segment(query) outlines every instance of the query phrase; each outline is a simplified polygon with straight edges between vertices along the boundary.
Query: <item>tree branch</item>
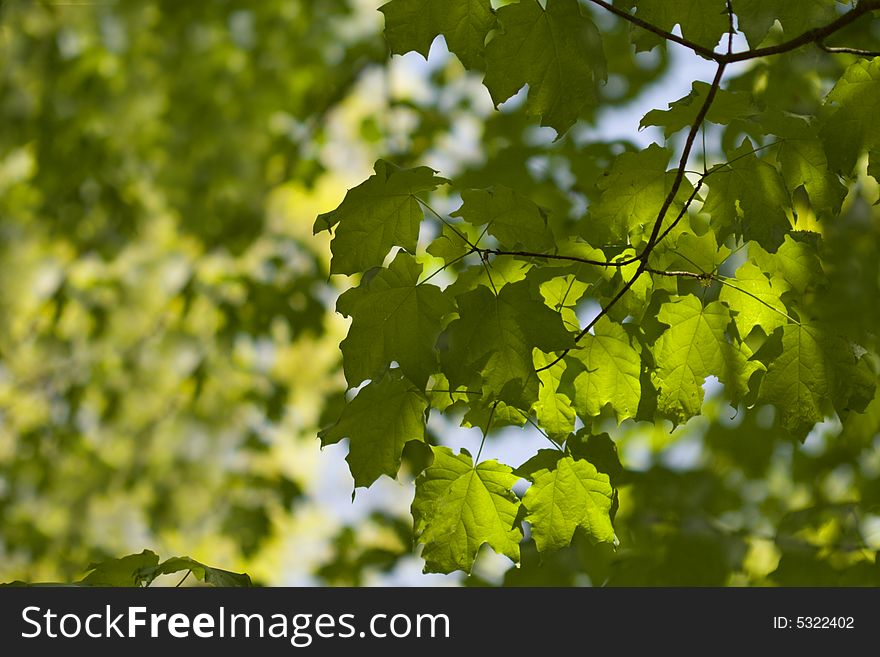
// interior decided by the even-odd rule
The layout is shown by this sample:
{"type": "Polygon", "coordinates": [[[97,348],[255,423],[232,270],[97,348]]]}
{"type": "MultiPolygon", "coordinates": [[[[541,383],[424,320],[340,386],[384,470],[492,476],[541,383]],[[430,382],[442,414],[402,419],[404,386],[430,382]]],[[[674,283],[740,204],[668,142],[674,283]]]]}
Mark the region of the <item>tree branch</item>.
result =
{"type": "Polygon", "coordinates": [[[688,133],[673,183],[659,211],[650,236],[645,247],[638,257],[642,262],[642,270],[646,265],[647,259],[651,252],[658,242],[658,238],[663,221],[668,210],[677,195],[685,176],[685,172],[690,155],[699,130],[716,96],[721,84],[726,65],[723,61],[718,67],[703,104],[688,133]]]}
{"type": "Polygon", "coordinates": [[[728,17],[728,23],[729,27],[728,31],[727,48],[727,54],[731,55],[733,51],[733,39],[736,31],[734,25],[734,11],[732,5],[732,0],[726,0],[726,9],[728,17]]]}
{"type": "MultiPolygon", "coordinates": [[[[743,51],[738,53],[732,53],[732,39],[733,31],[729,32],[727,53],[720,53],[662,29],[603,0],[588,0],[636,26],[669,41],[683,46],[704,57],[715,61],[720,64],[726,64],[754,59],[788,52],[804,45],[815,43],[828,52],[845,53],[869,57],[879,55],[875,52],[847,48],[830,50],[821,44],[823,40],[851,23],[868,12],[880,9],[880,0],[860,0],[855,7],[828,25],[810,30],[794,38],[777,45],[743,51]]],[[[732,23],[733,12],[728,3],[728,14],[732,23]]]]}
{"type": "Polygon", "coordinates": [[[745,51],[728,55],[717,55],[713,58],[720,63],[730,63],[748,60],[766,56],[781,54],[813,42],[818,43],[843,28],[850,24],[863,15],[871,11],[880,9],[880,0],[860,0],[854,8],[826,26],[810,30],[795,38],[777,45],[745,51]]]}
{"type": "Polygon", "coordinates": [[[681,45],[707,58],[717,60],[718,56],[712,49],[710,49],[666,31],[634,15],[620,9],[603,0],[588,0],[623,19],[633,24],[664,39],[681,45]]]}
{"type": "Polygon", "coordinates": [[[556,254],[549,254],[525,251],[508,251],[488,248],[484,249],[477,247],[476,252],[482,255],[501,255],[542,258],[542,259],[571,261],[591,265],[603,267],[621,267],[629,263],[623,262],[615,262],[594,260],[577,256],[572,256],[556,254]]]}
{"type": "MultiPolygon", "coordinates": [[[[575,338],[573,342],[577,343],[588,333],[603,316],[607,315],[611,309],[631,288],[645,270],[641,266],[618,292],[600,311],[575,338]]],[[[536,370],[537,373],[551,368],[565,357],[572,349],[565,349],[550,363],[536,370]]]]}
{"type": "MultiPolygon", "coordinates": [[[[696,274],[692,272],[664,272],[648,268],[648,258],[655,247],[683,217],[708,173],[703,176],[682,210],[670,226],[661,234],[663,220],[677,195],[685,176],[687,165],[695,140],[720,87],[727,64],[788,52],[808,43],[818,43],[870,11],[880,9],[880,0],[862,0],[851,10],[824,27],[810,30],[795,38],[778,45],[735,53],[720,54],[658,28],[602,0],[589,1],[634,24],[665,39],[682,45],[718,63],[718,67],[703,104],[688,133],[672,186],[660,209],[645,247],[636,257],[615,263],[618,267],[638,261],[639,267],[612,299],[604,306],[593,320],[575,337],[574,342],[578,343],[602,317],[606,315],[634,285],[641,275],[647,271],[660,275],[682,276],[705,280],[716,278],[710,274],[696,274]]],[[[571,349],[565,349],[549,364],[537,370],[538,372],[551,368],[569,353],[571,349]]],[[[730,3],[727,3],[731,28],[728,41],[729,50],[732,49],[733,15],[730,3]]]]}
{"type": "MultiPolygon", "coordinates": [[[[687,213],[688,210],[693,201],[697,196],[703,185],[705,180],[711,172],[708,173],[701,176],[689,197],[683,205],[679,213],[673,221],[658,237],[656,243],[658,244],[663,241],[668,234],[673,230],[687,213]]],[[[713,171],[717,171],[717,169],[713,169],[713,171]]]]}

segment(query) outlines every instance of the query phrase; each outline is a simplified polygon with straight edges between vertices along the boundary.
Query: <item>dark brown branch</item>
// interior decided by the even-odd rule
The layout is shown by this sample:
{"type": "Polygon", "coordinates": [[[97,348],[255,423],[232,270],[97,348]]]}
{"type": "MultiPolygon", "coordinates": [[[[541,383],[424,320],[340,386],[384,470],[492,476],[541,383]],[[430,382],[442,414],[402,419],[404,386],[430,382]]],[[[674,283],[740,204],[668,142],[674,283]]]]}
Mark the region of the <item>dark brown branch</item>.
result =
{"type": "MultiPolygon", "coordinates": [[[[575,343],[579,342],[595,325],[602,317],[606,315],[613,307],[631,288],[645,270],[644,268],[640,267],[618,292],[600,311],[574,339],[575,343]]],[[[537,373],[551,368],[565,357],[572,349],[565,349],[550,363],[536,370],[537,373]]]]}
{"type": "MultiPolygon", "coordinates": [[[[679,213],[670,225],[661,233],[657,239],[657,244],[663,241],[668,234],[673,230],[687,213],[688,210],[693,201],[697,196],[704,183],[705,180],[711,172],[708,173],[701,176],[689,197],[683,205],[679,213]]],[[[717,169],[712,170],[717,172],[717,169]]]]}
{"type": "Polygon", "coordinates": [[[690,49],[696,53],[708,58],[717,60],[718,55],[713,50],[683,38],[677,36],[641,19],[634,15],[622,10],[603,0],[588,0],[623,19],[635,25],[664,39],[678,44],[690,49]]]}
{"type": "Polygon", "coordinates": [[[795,38],[777,45],[745,51],[728,55],[716,55],[715,59],[720,63],[730,63],[785,53],[810,43],[818,43],[843,28],[850,24],[863,15],[871,11],[880,9],[880,0],[861,0],[854,8],[826,26],[810,30],[795,38]]]}
{"type": "Polygon", "coordinates": [[[690,206],[697,196],[707,178],[715,173],[724,170],[722,167],[731,165],[738,160],[753,154],[761,150],[777,145],[784,140],[777,140],[777,141],[766,144],[751,150],[750,152],[743,154],[701,175],[696,184],[691,194],[684,204],[681,210],[674,221],[660,234],[657,240],[657,244],[663,241],[668,234],[674,229],[686,214],[690,206]]]}
{"type": "MultiPolygon", "coordinates": [[[[725,64],[785,53],[807,44],[816,43],[821,45],[822,41],[868,12],[880,9],[880,0],[861,0],[854,8],[826,26],[813,29],[783,43],[763,48],[753,49],[736,53],[731,52],[733,30],[729,33],[727,53],[718,53],[711,49],[677,36],[612,5],[604,0],[588,0],[617,16],[668,41],[681,45],[706,58],[725,64]]],[[[854,49],[835,49],[828,52],[844,52],[861,56],[876,56],[877,54],[870,51],[861,51],[854,49]]],[[[732,23],[733,12],[730,8],[728,12],[732,23]]]]}
{"type": "Polygon", "coordinates": [[[656,245],[662,224],[668,210],[677,195],[685,176],[685,172],[690,155],[699,130],[720,87],[726,65],[725,63],[719,63],[715,76],[702,106],[689,131],[671,189],[667,195],[655,221],[651,234],[644,249],[638,257],[643,262],[642,270],[646,265],[648,256],[656,245]]]}
{"type": "Polygon", "coordinates": [[[819,48],[824,51],[833,54],[846,54],[869,58],[880,57],[880,51],[874,51],[845,47],[835,47],[826,45],[823,39],[819,39],[816,43],[819,48]]]}
{"type": "Polygon", "coordinates": [[[492,255],[501,255],[542,258],[543,259],[571,261],[591,265],[603,267],[621,267],[628,263],[622,261],[620,262],[599,261],[581,257],[556,254],[547,254],[535,252],[523,251],[507,251],[503,250],[486,248],[487,249],[477,248],[476,252],[481,254],[492,255]]]}
{"type": "MultiPolygon", "coordinates": [[[[600,311],[594,319],[575,337],[574,342],[578,343],[601,318],[607,314],[632,287],[639,278],[647,269],[648,257],[658,242],[661,227],[667,211],[676,197],[683,181],[689,157],[692,150],[696,137],[720,86],[726,64],[720,63],[705,100],[688,134],[672,186],[660,210],[645,248],[632,262],[640,261],[639,267],[618,292],[600,311]]],[[[570,349],[566,349],[551,363],[537,370],[542,371],[551,367],[560,361],[569,353],[570,349]]],[[[677,223],[683,213],[676,219],[677,223]]],[[[693,193],[691,200],[697,194],[693,193]]]]}

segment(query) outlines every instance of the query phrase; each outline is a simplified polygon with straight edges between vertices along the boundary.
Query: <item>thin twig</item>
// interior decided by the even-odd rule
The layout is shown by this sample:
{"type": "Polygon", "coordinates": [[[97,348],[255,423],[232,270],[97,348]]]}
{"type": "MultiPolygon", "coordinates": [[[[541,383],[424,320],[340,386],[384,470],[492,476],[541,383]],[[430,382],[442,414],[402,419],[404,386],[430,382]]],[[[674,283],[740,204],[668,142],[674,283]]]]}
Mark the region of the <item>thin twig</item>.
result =
{"type": "Polygon", "coordinates": [[[726,65],[725,63],[719,63],[716,72],[705,99],[689,131],[672,185],[659,211],[650,236],[644,249],[639,257],[644,267],[648,257],[655,246],[667,211],[674,201],[677,195],[685,176],[684,172],[686,168],[698,132],[716,96],[721,84],[726,65]]]}
{"type": "Polygon", "coordinates": [[[693,201],[697,196],[705,181],[709,176],[720,171],[725,171],[724,167],[728,167],[737,161],[765,149],[780,144],[783,140],[781,139],[753,149],[750,152],[742,154],[729,161],[715,167],[701,176],[698,180],[691,194],[684,204],[681,210],[674,220],[660,235],[657,240],[658,244],[663,241],[668,234],[674,229],[685,215],[693,201]]]}
{"type": "Polygon", "coordinates": [[[826,45],[823,39],[819,39],[815,44],[823,51],[833,54],[846,54],[869,58],[880,57],[880,51],[874,51],[845,47],[835,47],[826,45]]]}
{"type": "Polygon", "coordinates": [[[679,277],[690,278],[702,281],[715,281],[722,285],[730,288],[750,297],[799,326],[802,324],[799,321],[765,301],[756,295],[729,282],[731,279],[720,275],[708,272],[697,273],[688,271],[678,270],[660,270],[649,268],[645,270],[652,274],[670,277],[679,277]]]}
{"type": "MultiPolygon", "coordinates": [[[[605,306],[600,311],[594,319],[575,337],[574,342],[579,342],[601,318],[607,314],[611,309],[625,294],[633,285],[644,270],[640,267],[632,277],[624,285],[611,301],[605,306]]],[[[563,359],[571,350],[570,348],[563,351],[550,363],[536,370],[537,373],[551,368],[563,359]]]]}
{"type": "Polygon", "coordinates": [[[552,260],[562,260],[603,267],[619,267],[624,266],[617,262],[594,260],[577,256],[573,256],[557,254],[549,254],[527,251],[510,251],[490,248],[484,249],[477,248],[477,252],[483,253],[489,255],[503,255],[525,257],[531,257],[552,260]]]}
{"type": "Polygon", "coordinates": [[[727,54],[730,55],[733,53],[733,39],[735,31],[734,24],[734,13],[732,5],[732,0],[726,0],[726,9],[728,16],[729,29],[728,32],[728,43],[727,54]]]}
{"type": "Polygon", "coordinates": [[[670,277],[686,277],[704,281],[713,279],[714,275],[712,273],[706,272],[697,273],[684,270],[659,270],[652,268],[645,268],[647,272],[652,274],[670,277]]]}

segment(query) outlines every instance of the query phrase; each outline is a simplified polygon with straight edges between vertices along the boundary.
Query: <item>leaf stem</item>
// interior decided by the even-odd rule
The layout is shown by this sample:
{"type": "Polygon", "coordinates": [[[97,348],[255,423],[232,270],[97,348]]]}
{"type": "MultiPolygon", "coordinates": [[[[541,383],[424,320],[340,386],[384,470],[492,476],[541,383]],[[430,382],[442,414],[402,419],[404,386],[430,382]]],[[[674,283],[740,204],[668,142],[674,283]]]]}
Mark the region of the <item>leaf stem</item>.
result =
{"type": "Polygon", "coordinates": [[[183,583],[189,576],[192,572],[190,568],[183,577],[175,586],[175,588],[180,587],[183,583]]]}
{"type": "Polygon", "coordinates": [[[715,281],[722,285],[737,291],[750,297],[799,326],[802,324],[799,321],[788,314],[778,309],[756,295],[729,282],[731,279],[722,275],[706,272],[700,273],[678,270],[660,270],[649,268],[645,270],[652,274],[670,277],[681,277],[690,278],[703,281],[715,281]]]}
{"type": "Polygon", "coordinates": [[[422,285],[449,267],[463,259],[475,251],[471,250],[457,257],[443,265],[443,266],[432,273],[427,277],[418,283],[418,285],[422,285]]]}
{"type": "Polygon", "coordinates": [[[449,222],[435,210],[426,202],[419,198],[414,196],[418,202],[438,219],[469,246],[473,251],[477,251],[478,249],[466,236],[459,231],[449,222]]]}
{"type": "Polygon", "coordinates": [[[481,441],[477,454],[473,462],[475,470],[478,463],[489,431],[494,417],[495,411],[500,400],[493,401],[493,403],[481,441]]]}
{"type": "Polygon", "coordinates": [[[540,433],[559,451],[564,453],[563,448],[555,441],[526,413],[520,409],[516,408],[517,412],[521,414],[528,423],[530,424],[540,433]]]}

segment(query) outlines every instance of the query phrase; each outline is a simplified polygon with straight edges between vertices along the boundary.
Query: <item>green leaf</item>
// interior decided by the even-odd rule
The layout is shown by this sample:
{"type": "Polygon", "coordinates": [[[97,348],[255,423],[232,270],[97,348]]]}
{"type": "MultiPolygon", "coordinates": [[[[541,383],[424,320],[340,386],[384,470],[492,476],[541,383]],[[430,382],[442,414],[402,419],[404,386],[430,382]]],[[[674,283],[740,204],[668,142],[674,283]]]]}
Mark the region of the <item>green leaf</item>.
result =
{"type": "Polygon", "coordinates": [[[465,190],[462,194],[463,205],[451,215],[460,217],[476,226],[488,225],[487,232],[497,238],[501,246],[507,250],[519,249],[542,252],[554,249],[555,241],[547,225],[547,219],[543,211],[532,201],[510,189],[502,186],[497,186],[483,190],[465,190]]]}
{"type": "MultiPolygon", "coordinates": [[[[637,232],[645,226],[652,226],[674,180],[674,171],[666,172],[671,151],[652,143],[647,149],[637,152],[625,152],[616,158],[610,170],[597,182],[602,194],[598,202],[591,210],[588,231],[592,241],[596,243],[611,243],[623,241],[632,233],[637,232]]],[[[691,185],[685,181],[681,186],[677,199],[679,208],[691,191],[691,185]]],[[[666,217],[674,214],[671,208],[666,217]]]]}
{"type": "Polygon", "coordinates": [[[455,229],[445,224],[441,227],[441,234],[432,241],[428,246],[426,250],[429,254],[437,258],[441,258],[447,264],[460,259],[469,253],[471,248],[462,238],[462,234],[469,239],[473,243],[479,235],[467,236],[467,225],[459,224],[455,229]]]}
{"type": "Polygon", "coordinates": [[[570,545],[576,528],[581,527],[594,542],[614,542],[615,536],[610,516],[613,492],[608,475],[598,472],[592,464],[585,460],[576,460],[569,455],[558,459],[554,467],[533,472],[530,477],[533,482],[523,498],[523,505],[527,511],[525,518],[531,525],[533,537],[540,552],[559,550],[570,545]]]}
{"type": "Polygon", "coordinates": [[[418,543],[425,545],[421,556],[425,559],[425,572],[448,573],[458,569],[469,573],[481,545],[487,544],[498,553],[506,556],[515,562],[519,561],[519,543],[522,537],[521,528],[515,524],[521,502],[511,490],[519,478],[513,474],[511,468],[492,460],[482,462],[475,466],[469,454],[462,452],[456,455],[448,447],[432,447],[435,461],[416,479],[416,491],[412,506],[414,528],[418,543]]]}
{"type": "Polygon", "coordinates": [[[780,412],[782,426],[802,440],[813,426],[834,412],[835,404],[842,405],[841,392],[847,388],[847,379],[855,375],[853,354],[843,340],[826,334],[823,329],[817,326],[788,324],[783,327],[782,340],[782,351],[769,365],[759,391],[759,402],[774,404],[780,412]]]}
{"type": "Polygon", "coordinates": [[[435,344],[441,329],[441,319],[454,310],[454,302],[434,285],[417,283],[423,269],[410,254],[399,252],[388,269],[382,269],[369,280],[365,278],[361,285],[342,294],[337,303],[337,311],[353,320],[347,337],[340,345],[346,379],[350,387],[357,386],[365,380],[378,378],[392,361],[397,361],[403,374],[419,387],[424,388],[430,375],[438,370],[438,362],[435,344]]]}
{"type": "Polygon", "coordinates": [[[457,55],[466,68],[482,67],[485,39],[496,20],[489,0],[392,0],[378,9],[385,15],[385,35],[393,54],[403,54],[410,51],[418,52],[427,58],[431,45],[436,37],[442,34],[450,51],[457,55]]]}
{"type": "Polygon", "coordinates": [[[347,404],[335,425],[319,433],[323,446],[334,444],[346,437],[350,438],[349,451],[347,459],[356,487],[368,487],[383,474],[394,478],[399,470],[401,452],[406,442],[413,440],[424,441],[425,415],[428,404],[427,398],[396,370],[391,370],[380,380],[371,382],[359,391],[356,397],[347,404]]]}
{"type": "Polygon", "coordinates": [[[596,102],[596,84],[605,78],[605,61],[600,34],[594,23],[583,14],[577,0],[546,0],[546,11],[537,0],[524,0],[503,7],[496,13],[501,28],[490,41],[486,50],[487,72],[484,81],[496,106],[513,96],[525,85],[530,85],[526,108],[529,115],[541,117],[541,125],[554,127],[560,137],[573,125],[584,108],[596,102]]]}
{"type": "Polygon", "coordinates": [[[702,209],[711,215],[712,224],[717,233],[730,226],[738,226],[745,240],[754,240],[770,250],[775,250],[783,242],[785,234],[790,231],[791,225],[787,211],[791,206],[791,199],[779,171],[765,160],[757,158],[753,152],[754,148],[749,140],[745,139],[740,147],[730,155],[728,163],[714,167],[708,180],[710,189],[702,209]]]}
{"type": "Polygon", "coordinates": [[[682,232],[675,241],[675,247],[665,254],[666,268],[673,270],[683,270],[699,274],[706,273],[714,273],[730,254],[730,249],[723,245],[719,247],[714,231],[710,230],[699,236],[689,232],[682,232]]]}
{"type": "Polygon", "coordinates": [[[779,275],[796,293],[803,294],[807,289],[825,281],[825,276],[814,246],[805,242],[796,241],[790,236],[786,236],[782,245],[775,254],[769,254],[758,245],[753,243],[748,244],[750,257],[761,270],[771,275],[779,275]]]}
{"type": "Polygon", "coordinates": [[[763,40],[776,20],[782,25],[786,38],[791,39],[811,29],[825,26],[836,18],[839,0],[798,0],[794,3],[790,0],[737,0],[733,4],[738,20],[738,26],[746,36],[751,47],[756,48],[763,40]]]}
{"type": "Polygon", "coordinates": [[[216,587],[250,587],[252,583],[250,577],[244,573],[238,573],[210,567],[189,557],[172,557],[157,566],[154,572],[153,576],[189,571],[199,580],[216,587]]]}
{"type": "Polygon", "coordinates": [[[640,382],[641,362],[639,353],[634,347],[631,339],[622,326],[603,316],[595,325],[592,333],[584,336],[576,349],[569,352],[569,361],[578,365],[571,371],[576,372],[573,383],[575,392],[574,401],[575,410],[586,421],[600,414],[606,404],[611,404],[619,421],[635,416],[641,396],[641,386],[640,382]]]}
{"type": "Polygon", "coordinates": [[[873,150],[869,153],[869,161],[867,171],[868,175],[872,176],[879,185],[880,183],[880,148],[873,150]]]}
{"type": "Polygon", "coordinates": [[[332,254],[331,273],[354,274],[381,265],[392,247],[399,246],[413,253],[416,249],[420,224],[424,216],[417,194],[435,189],[448,181],[435,175],[435,171],[426,167],[402,169],[380,159],[375,165],[375,174],[362,184],[348,191],[343,201],[337,209],[318,216],[314,226],[315,233],[334,228],[338,224],[331,245],[332,254]]]}
{"type": "Polygon", "coordinates": [[[538,380],[533,363],[532,354],[534,347],[548,353],[573,346],[573,338],[564,328],[560,316],[534,296],[528,280],[504,285],[497,297],[487,288],[481,285],[457,298],[460,318],[452,322],[440,339],[442,367],[452,386],[467,384],[475,373],[480,373],[483,382],[482,391],[487,398],[498,399],[527,411],[538,398],[538,380]]]}
{"type": "MultiPolygon", "coordinates": [[[[651,110],[641,120],[640,127],[657,126],[664,128],[664,135],[668,138],[675,133],[693,124],[704,103],[711,85],[701,81],[695,81],[692,86],[692,91],[686,96],[669,104],[669,110],[651,110]]],[[[750,93],[719,89],[706,116],[706,121],[727,126],[733,120],[748,117],[756,111],[750,93]]]]}
{"type": "Polygon", "coordinates": [[[108,587],[136,587],[149,586],[157,576],[190,570],[196,578],[216,587],[237,587],[252,586],[248,574],[232,572],[207,566],[188,557],[172,557],[160,564],[158,555],[149,550],[144,550],[140,553],[90,564],[87,570],[91,571],[85,578],[73,584],[53,583],[27,584],[23,582],[14,582],[7,585],[38,586],[85,586],[108,587]]]}
{"type": "MultiPolygon", "coordinates": [[[[539,287],[541,294],[547,305],[560,313],[564,324],[567,329],[573,331],[580,331],[579,321],[575,311],[576,304],[591,286],[579,279],[576,274],[567,274],[553,277],[541,282],[539,287]]],[[[534,269],[538,272],[546,272],[548,269],[534,269]]]]}
{"type": "Polygon", "coordinates": [[[527,423],[529,416],[526,412],[497,400],[493,401],[477,397],[470,397],[470,407],[463,417],[460,426],[467,428],[477,428],[484,432],[491,423],[492,430],[510,426],[522,427],[527,423]]]}
{"type": "MultiPolygon", "coordinates": [[[[627,316],[641,317],[648,305],[649,300],[655,288],[654,278],[650,276],[640,276],[630,288],[626,295],[617,303],[610,316],[621,320],[627,316]]],[[[641,262],[635,261],[614,270],[610,268],[606,270],[606,276],[619,280],[619,284],[631,279],[639,268],[641,262]]],[[[627,248],[620,255],[618,259],[633,259],[636,255],[635,249],[627,248]]]]}
{"type": "Polygon", "coordinates": [[[824,148],[815,127],[804,118],[778,112],[765,112],[759,119],[759,124],[766,130],[779,137],[780,141],[776,147],[776,153],[786,185],[791,191],[803,186],[808,195],[812,207],[820,218],[832,219],[837,216],[846,193],[846,188],[841,182],[838,176],[830,171],[824,148]]]}
{"type": "Polygon", "coordinates": [[[518,467],[514,469],[513,473],[521,478],[531,480],[533,474],[541,470],[551,470],[555,469],[557,462],[567,454],[559,449],[540,449],[525,462],[518,467]]]}
{"type": "Polygon", "coordinates": [[[774,330],[788,322],[786,308],[780,297],[784,293],[790,289],[787,282],[779,276],[768,278],[758,267],[747,261],[736,272],[735,279],[728,279],[726,284],[721,289],[719,297],[734,313],[734,321],[741,337],[745,339],[755,327],[759,326],[768,337],[774,330]]]}
{"type": "MultiPolygon", "coordinates": [[[[566,444],[567,451],[576,459],[585,459],[590,463],[601,473],[608,475],[613,488],[616,482],[624,473],[624,469],[620,461],[616,445],[607,432],[594,435],[586,428],[582,428],[574,436],[570,437],[566,444]]],[[[612,520],[614,516],[614,504],[612,500],[612,520]]]]}
{"type": "MultiPolygon", "coordinates": [[[[538,399],[533,408],[540,426],[553,439],[561,442],[574,431],[575,421],[575,412],[568,395],[560,391],[560,384],[566,368],[565,361],[561,360],[550,367],[537,373],[540,383],[538,395],[538,399]]],[[[534,353],[534,364],[539,369],[545,367],[555,360],[556,356],[546,354],[536,349],[534,353]]]]}
{"type": "Polygon", "coordinates": [[[144,550],[140,553],[107,560],[103,562],[90,564],[88,568],[91,572],[79,582],[83,585],[103,587],[131,587],[140,586],[154,578],[150,575],[159,562],[159,556],[150,550],[144,550]]]}
{"type": "MultiPolygon", "coordinates": [[[[624,4],[636,7],[636,16],[668,32],[679,24],[683,38],[709,48],[714,48],[728,29],[728,19],[724,0],[629,0],[624,4]]],[[[658,42],[657,37],[643,30],[633,30],[633,38],[640,50],[653,48],[658,42]]]]}
{"type": "Polygon", "coordinates": [[[457,279],[443,291],[457,298],[481,285],[499,291],[509,284],[524,280],[532,268],[532,264],[518,257],[506,256],[493,256],[490,263],[481,263],[470,266],[459,273],[457,279]]]}
{"type": "Polygon", "coordinates": [[[849,66],[826,98],[826,104],[820,136],[823,141],[831,168],[845,175],[849,175],[863,152],[880,148],[880,121],[876,120],[880,112],[880,58],[862,59],[849,66]]]}
{"type": "Polygon", "coordinates": [[[670,327],[658,338],[654,351],[656,366],[653,379],[659,391],[658,410],[676,423],[680,423],[700,413],[704,392],[702,386],[707,376],[714,375],[724,384],[728,395],[735,401],[747,392],[749,378],[761,365],[755,362],[748,362],[744,350],[728,342],[725,333],[730,321],[729,309],[717,300],[704,306],[696,296],[688,295],[675,298],[661,306],[657,319],[670,327]]]}

